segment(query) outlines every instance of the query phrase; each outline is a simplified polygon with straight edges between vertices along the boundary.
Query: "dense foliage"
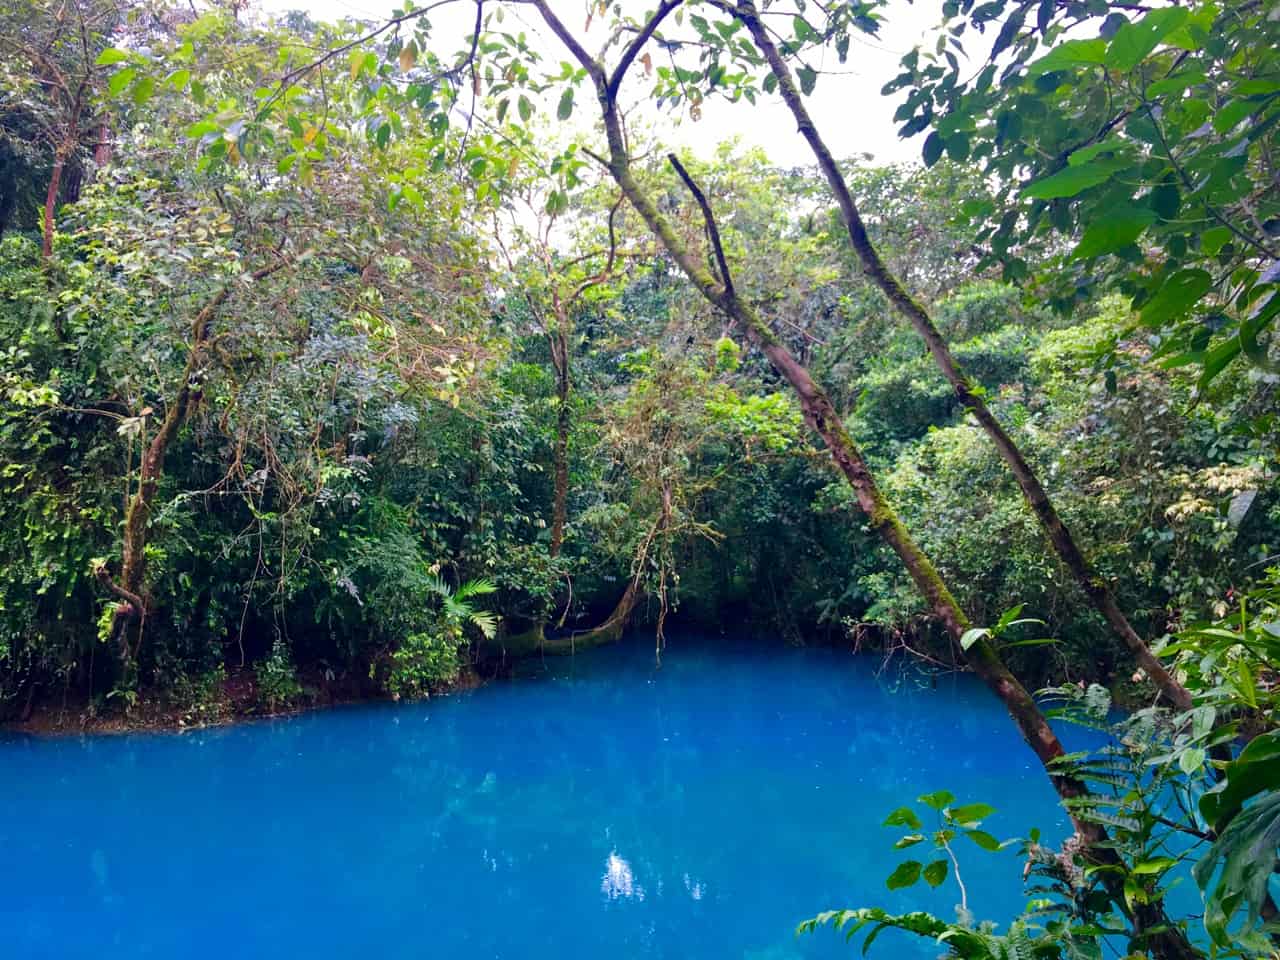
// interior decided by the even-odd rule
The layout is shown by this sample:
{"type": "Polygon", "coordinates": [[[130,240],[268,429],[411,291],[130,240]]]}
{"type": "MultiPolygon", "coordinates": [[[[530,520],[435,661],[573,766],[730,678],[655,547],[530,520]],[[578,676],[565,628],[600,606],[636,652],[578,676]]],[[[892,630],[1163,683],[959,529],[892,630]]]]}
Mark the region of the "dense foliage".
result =
{"type": "Polygon", "coordinates": [[[1154,956],[1269,955],[1280,760],[1275,729],[1279,515],[1276,414],[1278,20],[1265,4],[945,3],[936,49],[912,52],[885,94],[902,96],[903,135],[922,134],[923,165],[879,166],[829,156],[800,100],[830,78],[812,66],[881,22],[878,4],[768,4],[769,29],[751,2],[590,3],[584,39],[534,2],[550,34],[536,42],[504,21],[504,3],[476,4],[477,31],[457,44],[411,4],[382,24],[246,16],[236,5],[195,8],[30,0],[5,17],[0,59],[0,713],[24,720],[42,705],[82,719],[156,709],[190,722],[338,697],[430,695],[511,654],[573,651],[646,621],[662,644],[669,618],[922,657],[942,668],[973,668],[1007,704],[1034,749],[1039,710],[1019,683],[1051,687],[1075,720],[1106,727],[1113,698],[1135,709],[1099,756],[1063,754],[1055,739],[1036,750],[1079,830],[1062,851],[1038,835],[1019,842],[1042,897],[1004,933],[970,915],[953,839],[1002,847],[980,824],[995,811],[939,792],[920,798],[937,830],[906,806],[888,818],[935,852],[894,872],[890,887],[960,882],[956,920],[864,908],[821,916],[848,933],[891,926],[938,939],[960,957],[1096,957],[1117,937],[1154,956]],[[619,96],[696,120],[706,98],[751,101],[780,92],[796,114],[817,165],[787,170],[732,142],[708,156],[663,157],[657,136],[621,119],[619,96]],[[1165,915],[1164,891],[1187,863],[1205,897],[1205,920],[1165,915]],[[557,127],[598,99],[605,133],[557,127]],[[604,32],[613,73],[585,51],[604,32]]]}

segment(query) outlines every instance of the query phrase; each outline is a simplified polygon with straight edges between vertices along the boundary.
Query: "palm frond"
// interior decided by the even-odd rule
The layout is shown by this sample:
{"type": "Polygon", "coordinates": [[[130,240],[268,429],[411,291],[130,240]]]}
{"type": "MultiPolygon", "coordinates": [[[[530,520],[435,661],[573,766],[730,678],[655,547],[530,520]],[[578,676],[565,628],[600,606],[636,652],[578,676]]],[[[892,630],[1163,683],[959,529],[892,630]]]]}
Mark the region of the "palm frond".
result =
{"type": "Polygon", "coordinates": [[[497,586],[492,580],[485,578],[478,578],[462,583],[453,594],[454,598],[459,601],[464,601],[471,597],[492,594],[498,590],[497,586]]]}
{"type": "Polygon", "coordinates": [[[490,611],[473,611],[469,616],[468,620],[479,629],[486,639],[492,640],[496,637],[498,624],[498,616],[490,611]]]}

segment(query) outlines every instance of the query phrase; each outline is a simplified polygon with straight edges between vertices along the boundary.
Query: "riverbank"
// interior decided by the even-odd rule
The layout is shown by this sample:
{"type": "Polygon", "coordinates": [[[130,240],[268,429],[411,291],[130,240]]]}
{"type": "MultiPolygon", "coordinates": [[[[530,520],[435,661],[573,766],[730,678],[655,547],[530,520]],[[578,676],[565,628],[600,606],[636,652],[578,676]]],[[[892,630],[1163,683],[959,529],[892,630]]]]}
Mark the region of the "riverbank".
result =
{"type": "MultiPolygon", "coordinates": [[[[44,697],[37,696],[23,708],[24,716],[0,723],[0,730],[43,736],[118,734],[141,732],[161,732],[178,733],[315,712],[339,706],[397,699],[380,693],[347,689],[321,675],[300,677],[301,694],[285,702],[271,703],[265,699],[252,669],[244,668],[227,672],[224,680],[185,700],[176,700],[172,690],[148,689],[139,692],[130,704],[102,697],[84,702],[53,692],[44,697]]],[[[432,692],[435,697],[477,688],[489,680],[473,666],[466,666],[453,684],[432,692]]]]}

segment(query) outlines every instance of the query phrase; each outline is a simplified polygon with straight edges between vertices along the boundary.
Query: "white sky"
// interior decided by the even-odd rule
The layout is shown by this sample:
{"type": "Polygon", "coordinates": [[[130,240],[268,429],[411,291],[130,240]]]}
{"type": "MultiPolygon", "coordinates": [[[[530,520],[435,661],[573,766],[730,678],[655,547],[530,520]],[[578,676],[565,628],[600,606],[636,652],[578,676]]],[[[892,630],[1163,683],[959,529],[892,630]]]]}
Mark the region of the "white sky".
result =
{"type": "MultiPolygon", "coordinates": [[[[808,104],[817,126],[832,151],[839,157],[866,152],[881,162],[918,160],[921,140],[900,141],[892,117],[901,98],[880,96],[880,88],[897,74],[899,58],[923,40],[924,34],[940,20],[940,0],[922,0],[914,5],[904,0],[890,0],[879,38],[854,39],[846,65],[838,64],[833,51],[827,67],[836,73],[821,76],[808,104]]],[[[746,103],[730,104],[718,100],[704,103],[701,120],[693,122],[686,116],[678,124],[669,112],[655,124],[654,132],[670,146],[686,146],[699,155],[709,155],[717,143],[737,136],[746,145],[762,147],[774,163],[785,166],[810,164],[814,160],[787,110],[776,97],[765,96],[754,107],[746,103]]],[[[382,0],[258,0],[264,12],[278,13],[293,9],[305,10],[316,20],[334,21],[349,16],[378,21],[390,15],[391,2],[382,0]]],[[[462,47],[448,42],[470,34],[475,9],[467,2],[432,13],[433,33],[442,41],[436,51],[444,55],[462,47]]],[[[522,16],[525,33],[542,38],[537,45],[554,64],[568,56],[531,11],[522,16]]],[[[557,13],[563,2],[566,19],[577,26],[580,12],[585,21],[585,0],[556,0],[557,13]]],[[[512,29],[511,6],[503,29],[512,29]]]]}

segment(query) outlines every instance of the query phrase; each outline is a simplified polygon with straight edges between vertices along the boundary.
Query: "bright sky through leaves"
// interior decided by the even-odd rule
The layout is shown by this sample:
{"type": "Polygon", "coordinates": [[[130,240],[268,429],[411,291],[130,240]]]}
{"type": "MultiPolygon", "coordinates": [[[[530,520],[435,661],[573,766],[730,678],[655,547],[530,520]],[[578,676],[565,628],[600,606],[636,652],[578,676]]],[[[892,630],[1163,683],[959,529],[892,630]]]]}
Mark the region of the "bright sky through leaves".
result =
{"type": "MultiPolygon", "coordinates": [[[[899,58],[920,42],[925,32],[942,18],[936,3],[911,4],[896,0],[888,5],[880,38],[857,37],[846,64],[838,64],[832,52],[828,68],[833,72],[820,77],[809,107],[833,151],[840,157],[869,152],[880,162],[912,161],[919,158],[919,142],[899,140],[893,116],[899,97],[882,97],[879,90],[899,72],[899,58]]],[[[786,166],[811,164],[812,157],[805,142],[796,134],[790,114],[776,97],[762,96],[756,106],[707,101],[701,119],[695,123],[685,115],[679,121],[668,111],[663,120],[662,138],[671,146],[683,145],[707,157],[718,143],[738,136],[746,145],[762,147],[773,162],[786,166]]],[[[302,8],[314,19],[332,21],[350,16],[374,21],[386,19],[392,4],[375,0],[262,0],[261,9],[271,15],[302,8]]],[[[450,49],[442,38],[465,37],[473,26],[474,6],[462,0],[430,15],[443,52],[450,49]]],[[[535,17],[508,6],[506,16],[520,18],[528,35],[542,37],[539,46],[554,64],[564,55],[535,17]]],[[[590,113],[584,113],[574,122],[585,122],[590,113]]],[[[567,0],[566,8],[578,2],[567,0]]]]}

